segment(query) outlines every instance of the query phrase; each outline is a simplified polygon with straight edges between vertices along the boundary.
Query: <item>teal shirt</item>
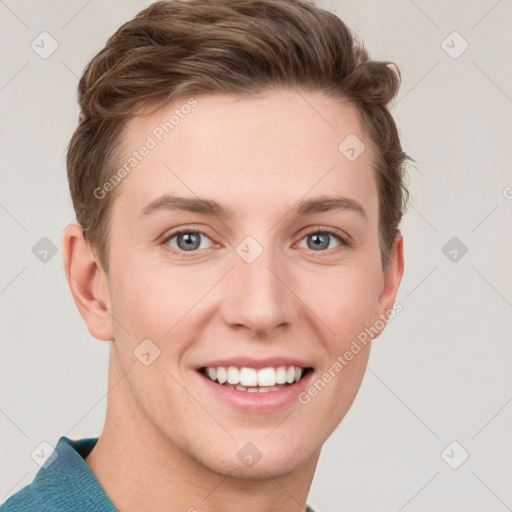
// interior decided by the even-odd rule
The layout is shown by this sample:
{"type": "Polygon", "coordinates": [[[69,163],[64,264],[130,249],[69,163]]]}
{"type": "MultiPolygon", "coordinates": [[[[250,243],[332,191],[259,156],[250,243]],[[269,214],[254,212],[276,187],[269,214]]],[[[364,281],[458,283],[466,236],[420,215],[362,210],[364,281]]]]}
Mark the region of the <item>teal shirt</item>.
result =
{"type": "Polygon", "coordinates": [[[99,438],[90,438],[74,440],[61,436],[54,451],[38,472],[31,484],[26,486],[9,498],[0,507],[0,512],[114,512],[118,512],[94,475],[85,462],[84,458],[90,453],[99,438]]]}
{"type": "MultiPolygon", "coordinates": [[[[61,436],[54,451],[36,475],[32,483],[21,489],[0,506],[0,512],[119,512],[111,501],[90,469],[85,462],[84,458],[90,453],[99,438],[89,438],[74,440],[61,436]]],[[[310,506],[306,505],[306,512],[315,512],[310,506]]]]}

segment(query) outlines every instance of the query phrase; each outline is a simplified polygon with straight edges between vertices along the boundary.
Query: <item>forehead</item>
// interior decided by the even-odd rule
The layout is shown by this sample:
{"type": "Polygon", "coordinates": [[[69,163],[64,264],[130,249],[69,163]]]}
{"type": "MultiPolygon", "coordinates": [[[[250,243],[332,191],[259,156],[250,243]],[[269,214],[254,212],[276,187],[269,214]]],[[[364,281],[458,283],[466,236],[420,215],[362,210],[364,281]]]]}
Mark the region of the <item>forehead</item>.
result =
{"type": "Polygon", "coordinates": [[[308,194],[321,195],[331,192],[341,195],[376,195],[372,166],[372,151],[361,124],[358,110],[353,104],[321,94],[284,89],[246,98],[228,95],[200,95],[193,98],[182,98],[153,113],[137,116],[128,123],[124,135],[121,165],[131,161],[133,165],[120,185],[114,207],[124,204],[127,208],[140,210],[148,203],[164,193],[215,198],[239,212],[250,207],[253,201],[295,202],[308,194]]]}

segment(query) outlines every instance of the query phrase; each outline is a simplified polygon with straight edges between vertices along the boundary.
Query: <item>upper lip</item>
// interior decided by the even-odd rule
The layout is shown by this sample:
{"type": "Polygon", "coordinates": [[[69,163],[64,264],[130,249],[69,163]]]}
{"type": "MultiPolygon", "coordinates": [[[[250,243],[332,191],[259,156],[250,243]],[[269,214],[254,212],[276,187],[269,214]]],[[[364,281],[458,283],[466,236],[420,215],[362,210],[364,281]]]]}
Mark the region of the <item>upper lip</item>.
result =
{"type": "Polygon", "coordinates": [[[196,367],[197,370],[207,367],[225,367],[232,366],[240,368],[245,367],[258,369],[270,367],[289,366],[294,366],[304,368],[311,368],[312,366],[309,362],[291,357],[269,357],[261,359],[256,359],[248,357],[237,357],[226,359],[219,359],[206,362],[196,367]]]}

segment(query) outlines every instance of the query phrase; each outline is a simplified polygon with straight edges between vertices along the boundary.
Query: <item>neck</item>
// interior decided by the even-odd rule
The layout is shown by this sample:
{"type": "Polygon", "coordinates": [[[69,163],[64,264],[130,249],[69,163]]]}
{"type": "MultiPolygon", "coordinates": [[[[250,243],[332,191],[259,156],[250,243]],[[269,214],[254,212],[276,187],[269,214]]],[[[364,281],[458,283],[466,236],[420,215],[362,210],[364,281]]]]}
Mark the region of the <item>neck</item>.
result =
{"type": "Polygon", "coordinates": [[[148,509],[148,503],[153,512],[168,511],[171,503],[173,510],[192,512],[233,512],[241,510],[248,512],[301,512],[304,508],[320,453],[320,449],[292,473],[277,477],[270,475],[265,479],[252,480],[237,478],[215,472],[191,457],[166,436],[142,414],[134,399],[129,383],[122,370],[114,345],[110,355],[108,404],[105,425],[96,445],[85,461],[117,509],[123,512],[129,512],[148,509]]]}

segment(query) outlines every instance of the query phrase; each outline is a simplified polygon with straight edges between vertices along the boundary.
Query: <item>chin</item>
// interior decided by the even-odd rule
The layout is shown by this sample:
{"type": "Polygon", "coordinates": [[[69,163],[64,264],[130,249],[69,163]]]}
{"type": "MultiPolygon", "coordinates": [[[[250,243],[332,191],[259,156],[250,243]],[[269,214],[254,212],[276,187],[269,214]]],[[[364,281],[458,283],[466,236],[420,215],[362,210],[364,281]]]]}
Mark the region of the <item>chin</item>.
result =
{"type": "Polygon", "coordinates": [[[305,461],[295,459],[292,461],[281,458],[270,460],[263,460],[263,456],[254,466],[250,467],[245,466],[238,461],[226,460],[219,465],[219,461],[204,461],[203,465],[209,469],[210,471],[219,475],[237,479],[258,481],[267,480],[271,478],[280,478],[292,474],[300,468],[305,461]]]}
{"type": "Polygon", "coordinates": [[[216,450],[209,449],[206,453],[197,453],[197,447],[195,447],[195,453],[193,457],[199,464],[216,474],[246,480],[266,480],[273,478],[284,477],[293,473],[309,460],[318,458],[319,450],[309,449],[301,442],[299,447],[294,444],[286,446],[276,443],[265,442],[264,438],[260,441],[243,441],[239,439],[224,447],[218,446],[216,450]]]}

